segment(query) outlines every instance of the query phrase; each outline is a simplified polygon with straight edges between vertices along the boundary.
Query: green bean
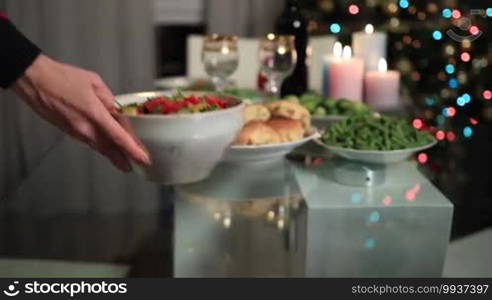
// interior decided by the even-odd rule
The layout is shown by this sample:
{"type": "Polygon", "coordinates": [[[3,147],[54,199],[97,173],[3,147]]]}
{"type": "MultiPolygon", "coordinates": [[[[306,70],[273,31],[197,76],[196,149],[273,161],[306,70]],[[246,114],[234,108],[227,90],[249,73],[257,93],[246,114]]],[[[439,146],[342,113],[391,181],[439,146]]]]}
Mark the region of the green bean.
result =
{"type": "Polygon", "coordinates": [[[428,132],[418,131],[410,125],[407,121],[387,116],[382,116],[378,117],[370,115],[359,115],[349,117],[328,127],[323,135],[322,140],[327,144],[363,150],[394,150],[422,146],[431,142],[433,138],[428,132]]]}

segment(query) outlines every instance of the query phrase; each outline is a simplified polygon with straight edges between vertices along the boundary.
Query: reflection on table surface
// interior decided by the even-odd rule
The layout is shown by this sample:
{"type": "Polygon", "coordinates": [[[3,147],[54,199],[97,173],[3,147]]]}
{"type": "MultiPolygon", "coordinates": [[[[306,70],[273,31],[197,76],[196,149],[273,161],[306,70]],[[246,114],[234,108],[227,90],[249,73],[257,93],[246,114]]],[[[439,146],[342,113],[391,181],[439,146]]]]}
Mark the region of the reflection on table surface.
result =
{"type": "MultiPolygon", "coordinates": [[[[364,182],[343,182],[354,169],[347,162],[330,159],[323,163],[309,166],[284,160],[246,165],[221,163],[208,178],[201,182],[173,187],[166,187],[115,171],[101,159],[91,166],[68,159],[75,153],[82,155],[96,155],[67,139],[46,157],[44,161],[16,192],[0,205],[0,257],[12,265],[10,258],[77,262],[57,269],[57,276],[69,276],[74,268],[81,268],[78,263],[128,265],[128,276],[286,276],[440,276],[450,232],[452,206],[441,194],[410,162],[374,170],[374,184],[370,186],[364,182]],[[87,178],[87,167],[96,170],[94,178],[87,178]]],[[[29,265],[23,263],[23,275],[29,277],[29,265]]]]}

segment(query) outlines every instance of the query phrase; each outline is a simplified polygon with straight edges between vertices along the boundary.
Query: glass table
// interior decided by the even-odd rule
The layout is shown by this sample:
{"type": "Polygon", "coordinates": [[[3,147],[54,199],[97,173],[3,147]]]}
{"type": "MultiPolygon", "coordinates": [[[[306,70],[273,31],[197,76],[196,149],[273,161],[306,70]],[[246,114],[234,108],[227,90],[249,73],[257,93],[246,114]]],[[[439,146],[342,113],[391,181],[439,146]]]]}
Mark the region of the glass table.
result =
{"type": "Polygon", "coordinates": [[[411,161],[376,170],[374,181],[360,181],[352,163],[331,158],[307,164],[305,160],[280,160],[266,163],[240,164],[222,163],[202,182],[172,187],[161,186],[131,174],[122,174],[112,168],[106,161],[83,146],[66,138],[47,155],[43,161],[11,196],[0,202],[0,276],[88,276],[231,277],[395,277],[402,276],[413,277],[440,276],[451,231],[452,205],[422,174],[411,161]]]}

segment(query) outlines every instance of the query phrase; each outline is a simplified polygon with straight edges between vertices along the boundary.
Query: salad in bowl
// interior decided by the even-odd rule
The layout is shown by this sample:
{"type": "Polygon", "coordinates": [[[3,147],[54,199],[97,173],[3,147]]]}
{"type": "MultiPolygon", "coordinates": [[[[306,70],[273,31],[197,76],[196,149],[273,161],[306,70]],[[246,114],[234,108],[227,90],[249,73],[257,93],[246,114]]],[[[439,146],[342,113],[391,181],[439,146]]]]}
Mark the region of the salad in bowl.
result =
{"type": "Polygon", "coordinates": [[[124,122],[128,124],[127,128],[142,142],[151,157],[152,165],[147,167],[132,163],[135,170],[150,180],[166,184],[179,184],[200,181],[209,175],[214,167],[220,160],[224,152],[234,140],[243,124],[243,113],[244,105],[240,99],[229,95],[222,95],[206,92],[177,92],[155,91],[127,94],[116,96],[116,104],[124,122]]]}

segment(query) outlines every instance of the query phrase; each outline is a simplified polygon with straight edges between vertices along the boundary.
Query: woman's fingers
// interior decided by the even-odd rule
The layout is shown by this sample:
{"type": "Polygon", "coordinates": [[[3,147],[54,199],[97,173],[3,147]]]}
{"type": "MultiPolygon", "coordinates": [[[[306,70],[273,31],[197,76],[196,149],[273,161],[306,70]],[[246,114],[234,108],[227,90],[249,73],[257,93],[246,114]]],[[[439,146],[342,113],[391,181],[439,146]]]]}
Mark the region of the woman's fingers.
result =
{"type": "Polygon", "coordinates": [[[92,81],[93,88],[96,95],[101,101],[108,110],[112,111],[115,109],[114,102],[114,96],[112,92],[99,75],[95,73],[91,73],[92,81]]]}
{"type": "Polygon", "coordinates": [[[101,134],[97,134],[96,146],[96,150],[105,156],[119,169],[125,172],[131,171],[131,167],[128,160],[124,154],[124,153],[120,151],[118,147],[110,140],[105,136],[101,134]]]}
{"type": "Polygon", "coordinates": [[[108,111],[103,111],[95,115],[94,120],[99,128],[104,134],[108,138],[122,151],[136,161],[142,164],[147,165],[151,164],[150,158],[146,152],[126,130],[118,123],[108,111]]]}
{"type": "MultiPolygon", "coordinates": [[[[83,120],[85,121],[80,121],[76,124],[70,126],[69,134],[76,139],[88,145],[95,150],[106,157],[119,169],[125,172],[127,172],[131,170],[130,164],[125,156],[112,141],[108,139],[108,137],[100,133],[96,127],[88,120],[83,120]]],[[[68,128],[68,125],[63,127],[68,128]]]]}

